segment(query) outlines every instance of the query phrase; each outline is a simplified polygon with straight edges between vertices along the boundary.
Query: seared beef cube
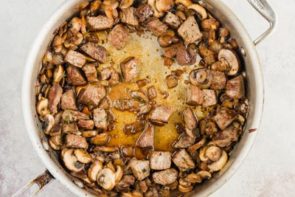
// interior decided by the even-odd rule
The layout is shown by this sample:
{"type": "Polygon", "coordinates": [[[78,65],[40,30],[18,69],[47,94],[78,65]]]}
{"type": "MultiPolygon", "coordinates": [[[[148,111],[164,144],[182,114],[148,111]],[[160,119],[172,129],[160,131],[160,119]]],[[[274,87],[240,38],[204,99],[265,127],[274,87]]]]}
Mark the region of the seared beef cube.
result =
{"type": "Polygon", "coordinates": [[[74,92],[71,88],[71,90],[68,90],[62,95],[61,100],[61,108],[64,110],[68,110],[66,109],[73,110],[77,110],[75,98],[74,92]]]}
{"type": "Polygon", "coordinates": [[[203,92],[204,99],[203,104],[204,107],[207,107],[212,106],[217,104],[217,100],[216,95],[214,90],[204,89],[203,92]]]}
{"type": "Polygon", "coordinates": [[[212,144],[214,144],[220,147],[227,147],[231,145],[234,142],[238,141],[238,139],[239,133],[238,135],[239,129],[232,126],[230,126],[213,137],[212,144]]]}
{"type": "Polygon", "coordinates": [[[150,112],[149,119],[152,122],[158,125],[165,125],[163,124],[168,123],[168,121],[173,112],[173,109],[170,107],[161,105],[159,106],[158,106],[150,112]]]}
{"type": "Polygon", "coordinates": [[[164,56],[168,58],[174,58],[177,54],[177,52],[179,44],[176,44],[172,45],[168,47],[164,48],[164,56]]]}
{"type": "Polygon", "coordinates": [[[216,71],[212,71],[210,72],[211,76],[211,86],[210,84],[211,89],[216,90],[221,90],[225,88],[226,82],[226,77],[224,73],[222,72],[216,71]]]}
{"type": "Polygon", "coordinates": [[[55,83],[49,90],[48,99],[49,109],[53,114],[57,113],[57,107],[59,103],[62,96],[62,91],[63,91],[61,86],[57,83],[55,83]]]}
{"type": "Polygon", "coordinates": [[[76,123],[65,123],[62,125],[62,129],[63,133],[72,134],[77,134],[78,132],[78,128],[76,123]]]}
{"type": "Polygon", "coordinates": [[[189,52],[185,47],[184,45],[180,44],[179,44],[177,48],[176,59],[177,63],[180,65],[190,65],[192,61],[192,58],[189,52]]]}
{"type": "Polygon", "coordinates": [[[226,85],[226,94],[230,97],[235,99],[239,99],[244,97],[245,95],[244,79],[243,78],[241,75],[238,76],[228,81],[226,85]]]}
{"type": "Polygon", "coordinates": [[[149,176],[150,175],[150,171],[149,162],[148,160],[138,160],[134,159],[130,161],[129,165],[131,169],[133,174],[137,179],[141,181],[142,180],[149,176]]]}
{"type": "Polygon", "coordinates": [[[150,165],[151,169],[156,170],[164,170],[170,168],[171,164],[171,153],[169,152],[155,151],[151,154],[150,161],[150,165]]]}
{"type": "Polygon", "coordinates": [[[126,82],[129,82],[133,80],[137,77],[139,73],[138,62],[134,57],[128,57],[130,58],[126,58],[120,65],[121,70],[123,77],[126,82]]]}
{"type": "Polygon", "coordinates": [[[97,77],[97,73],[96,68],[94,64],[85,64],[87,65],[83,66],[82,70],[84,71],[86,77],[89,82],[94,82],[98,81],[97,77]]]}
{"type": "Polygon", "coordinates": [[[170,89],[176,87],[178,84],[178,77],[173,74],[171,74],[167,76],[166,79],[166,83],[168,88],[170,89]]]}
{"type": "Polygon", "coordinates": [[[97,108],[93,110],[93,117],[94,123],[96,128],[104,130],[107,130],[108,124],[108,115],[106,111],[103,109],[97,108]]]}
{"type": "Polygon", "coordinates": [[[120,24],[118,24],[112,29],[108,36],[108,39],[109,43],[117,49],[119,50],[125,47],[129,39],[129,33],[127,28],[120,24]]]}
{"type": "Polygon", "coordinates": [[[88,84],[85,88],[80,91],[78,101],[83,104],[88,105],[97,106],[102,98],[105,97],[106,93],[106,92],[105,88],[101,85],[98,85],[88,84]]]}
{"type": "Polygon", "coordinates": [[[107,50],[102,46],[96,44],[92,42],[89,42],[81,46],[81,50],[83,51],[91,57],[96,60],[97,60],[102,63],[105,63],[107,59],[107,50]]]}
{"type": "Polygon", "coordinates": [[[186,93],[186,103],[190,105],[201,105],[203,103],[204,99],[203,93],[201,89],[199,87],[192,85],[191,85],[187,88],[186,93]]]}
{"type": "Polygon", "coordinates": [[[88,144],[86,140],[87,139],[78,135],[71,134],[67,134],[65,138],[65,143],[66,147],[73,148],[77,148],[86,149],[88,148],[88,144]]]}
{"type": "Polygon", "coordinates": [[[177,179],[178,175],[178,171],[172,168],[170,169],[165,170],[158,172],[154,172],[152,176],[153,177],[153,181],[157,184],[164,185],[168,185],[174,183],[177,179]]]}
{"type": "Polygon", "coordinates": [[[184,124],[187,129],[192,130],[196,128],[197,126],[197,120],[195,116],[193,111],[189,108],[186,108],[183,112],[183,116],[184,124]]]}
{"type": "Polygon", "coordinates": [[[92,130],[94,127],[94,121],[92,120],[79,120],[78,123],[79,128],[81,128],[87,130],[92,130]]]}
{"type": "Polygon", "coordinates": [[[187,135],[188,134],[184,133],[180,135],[178,141],[174,144],[174,148],[187,148],[195,143],[196,137],[187,135]]]}
{"type": "Polygon", "coordinates": [[[63,121],[66,122],[73,122],[79,120],[83,120],[81,119],[85,120],[89,119],[89,116],[86,114],[78,111],[70,110],[65,110],[64,112],[63,110],[62,117],[63,121]]]}
{"type": "Polygon", "coordinates": [[[119,183],[117,184],[116,189],[120,191],[127,191],[131,188],[130,187],[134,185],[135,181],[135,177],[131,175],[124,175],[119,183]]]}
{"type": "Polygon", "coordinates": [[[133,7],[128,7],[130,8],[122,9],[122,11],[120,13],[121,22],[125,23],[129,25],[137,26],[139,22],[138,21],[137,17],[135,15],[136,9],[133,7]]]}
{"type": "Polygon", "coordinates": [[[92,17],[87,17],[87,21],[89,25],[92,30],[103,30],[111,28],[113,25],[113,21],[107,17],[106,16],[98,15],[100,16],[92,17]]]}
{"type": "Polygon", "coordinates": [[[156,18],[152,20],[147,23],[147,27],[149,31],[150,31],[156,36],[160,36],[165,33],[168,29],[168,26],[162,22],[157,18],[156,18]]]}
{"type": "Polygon", "coordinates": [[[67,83],[71,85],[78,86],[85,85],[87,83],[83,76],[82,75],[79,69],[73,66],[68,66],[66,70],[67,72],[67,83]]]}
{"type": "Polygon", "coordinates": [[[147,4],[143,4],[141,5],[136,9],[136,13],[135,14],[138,18],[140,22],[144,22],[145,21],[153,15],[153,10],[151,6],[147,4]]]}
{"type": "Polygon", "coordinates": [[[174,163],[179,169],[180,171],[184,171],[189,170],[195,168],[195,164],[193,160],[190,155],[189,155],[185,149],[181,149],[181,150],[174,154],[173,159],[172,159],[174,163]]]}
{"type": "Polygon", "coordinates": [[[142,133],[138,138],[136,142],[136,146],[138,147],[145,148],[153,148],[154,146],[154,126],[149,123],[147,123],[142,133]]]}
{"type": "Polygon", "coordinates": [[[222,110],[221,108],[213,118],[215,122],[216,122],[219,128],[223,130],[224,129],[232,123],[236,116],[236,114],[231,110],[226,108],[222,108],[222,110]]]}
{"type": "Polygon", "coordinates": [[[178,28],[181,22],[178,16],[172,13],[173,12],[168,12],[164,18],[164,22],[168,24],[169,26],[175,29],[178,28]]]}
{"type": "Polygon", "coordinates": [[[118,110],[122,111],[126,111],[137,112],[139,108],[139,102],[133,99],[118,99],[120,100],[115,100],[113,103],[113,107],[118,110]]]}
{"type": "Polygon", "coordinates": [[[66,55],[65,57],[65,61],[77,67],[81,67],[80,68],[86,63],[86,57],[82,54],[78,52],[71,50],[69,50],[66,55]]]}
{"type": "Polygon", "coordinates": [[[147,90],[147,94],[149,99],[153,99],[157,97],[157,92],[155,87],[154,86],[150,86],[147,90]]]}
{"type": "Polygon", "coordinates": [[[198,25],[194,17],[195,16],[189,16],[186,20],[186,21],[182,23],[180,27],[178,29],[178,34],[182,37],[186,44],[195,43],[193,42],[199,41],[202,37],[202,33],[201,33],[198,25]]]}
{"type": "Polygon", "coordinates": [[[100,72],[100,76],[101,80],[106,80],[108,81],[110,85],[114,85],[119,83],[120,78],[118,72],[113,68],[109,67],[107,68],[103,68],[100,72]]]}

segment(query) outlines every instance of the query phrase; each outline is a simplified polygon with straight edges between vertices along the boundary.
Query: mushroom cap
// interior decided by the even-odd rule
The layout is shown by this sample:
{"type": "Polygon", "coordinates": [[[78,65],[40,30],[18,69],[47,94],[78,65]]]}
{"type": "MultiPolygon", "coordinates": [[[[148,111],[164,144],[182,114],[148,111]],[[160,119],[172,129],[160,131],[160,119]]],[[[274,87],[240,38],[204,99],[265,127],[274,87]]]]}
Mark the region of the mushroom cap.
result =
{"type": "Polygon", "coordinates": [[[76,156],[74,154],[74,149],[64,149],[63,154],[62,152],[62,157],[65,165],[68,169],[74,172],[78,172],[82,170],[84,168],[84,164],[83,164],[77,160],[76,156]]]}
{"type": "Polygon", "coordinates": [[[97,181],[98,185],[99,185],[106,190],[110,190],[109,191],[113,189],[115,185],[115,182],[116,178],[115,174],[112,170],[108,168],[106,168],[102,169],[98,174],[97,177],[97,181]]]}
{"type": "Polygon", "coordinates": [[[220,156],[221,158],[222,151],[219,147],[215,146],[210,146],[206,149],[205,156],[212,161],[216,161],[219,160],[220,156]]]}
{"type": "Polygon", "coordinates": [[[91,162],[92,158],[88,152],[82,149],[76,149],[74,152],[74,153],[76,157],[79,162],[87,164],[87,163],[91,162]]]}
{"type": "Polygon", "coordinates": [[[192,84],[203,88],[207,88],[209,87],[211,83],[211,79],[212,77],[210,71],[206,69],[195,69],[197,70],[193,70],[190,72],[189,79],[191,83],[192,84]]]}
{"type": "Polygon", "coordinates": [[[99,172],[102,168],[103,166],[102,162],[97,160],[98,161],[95,161],[93,162],[88,170],[88,176],[91,181],[96,181],[97,177],[97,176],[99,172]]]}
{"type": "Polygon", "coordinates": [[[238,72],[240,68],[240,63],[238,59],[236,54],[231,50],[227,49],[221,49],[218,54],[218,58],[220,61],[224,60],[229,64],[230,68],[230,69],[227,74],[231,76],[236,75],[238,72]]]}

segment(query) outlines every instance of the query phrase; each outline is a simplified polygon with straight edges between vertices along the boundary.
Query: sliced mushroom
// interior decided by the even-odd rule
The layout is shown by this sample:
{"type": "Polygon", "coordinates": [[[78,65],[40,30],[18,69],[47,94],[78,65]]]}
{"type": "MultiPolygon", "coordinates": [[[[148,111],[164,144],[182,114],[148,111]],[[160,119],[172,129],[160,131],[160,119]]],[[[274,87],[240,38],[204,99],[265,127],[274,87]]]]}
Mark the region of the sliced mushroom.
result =
{"type": "Polygon", "coordinates": [[[220,159],[208,165],[208,169],[209,168],[211,172],[215,172],[221,170],[225,165],[227,163],[228,157],[227,153],[224,151],[223,150],[220,158],[218,158],[220,159]]]}
{"type": "Polygon", "coordinates": [[[94,148],[94,151],[103,152],[109,153],[118,151],[118,148],[117,147],[107,146],[98,146],[94,148]]]}
{"type": "Polygon", "coordinates": [[[101,161],[96,160],[96,161],[93,162],[88,170],[88,176],[91,181],[96,181],[97,176],[100,170],[102,170],[103,165],[101,161]]]}
{"type": "Polygon", "coordinates": [[[174,3],[174,1],[172,0],[156,0],[155,2],[155,6],[158,11],[160,12],[164,12],[168,11],[173,7],[174,3]]]}
{"type": "Polygon", "coordinates": [[[118,165],[116,168],[115,177],[115,182],[116,184],[120,182],[123,176],[123,168],[122,167],[118,165]]]}
{"type": "Polygon", "coordinates": [[[74,172],[78,172],[80,171],[84,168],[84,164],[80,163],[74,154],[74,150],[72,149],[64,149],[62,155],[63,160],[66,167],[70,170],[74,172]]]}
{"type": "Polygon", "coordinates": [[[156,5],[156,0],[148,0],[148,5],[152,8],[153,12],[153,15],[158,18],[162,16],[163,14],[163,12],[159,12],[161,11],[157,10],[156,5]]]}
{"type": "Polygon", "coordinates": [[[62,142],[61,135],[54,135],[56,136],[51,136],[49,140],[49,143],[50,147],[54,149],[55,150],[60,150],[61,148],[62,142]]]}
{"type": "Polygon", "coordinates": [[[53,127],[55,123],[54,117],[50,114],[46,114],[48,115],[45,115],[44,120],[44,128],[45,126],[44,130],[45,134],[49,134],[50,131],[53,127]]]}
{"type": "Polygon", "coordinates": [[[108,168],[105,168],[100,171],[99,172],[97,176],[97,184],[106,190],[110,191],[111,190],[115,187],[116,181],[115,183],[116,179],[115,173],[112,170],[108,168]]]}
{"type": "Polygon", "coordinates": [[[87,164],[87,163],[91,162],[92,158],[88,152],[82,149],[76,149],[74,152],[75,155],[79,162],[87,164]]]}
{"type": "Polygon", "coordinates": [[[228,49],[221,49],[218,54],[218,59],[221,60],[219,61],[224,60],[229,64],[230,68],[230,69],[227,74],[230,76],[233,76],[237,74],[240,68],[240,63],[236,54],[232,51],[228,49]]]}
{"type": "Polygon", "coordinates": [[[190,79],[191,84],[198,86],[202,88],[209,88],[211,84],[211,76],[210,72],[206,69],[198,69],[191,71],[191,72],[189,76],[189,81],[190,79]]]}
{"type": "Polygon", "coordinates": [[[48,109],[49,104],[48,99],[44,98],[42,98],[38,101],[37,105],[36,110],[37,108],[37,111],[40,116],[44,116],[50,113],[49,108],[48,109]]]}
{"type": "Polygon", "coordinates": [[[206,9],[198,4],[192,4],[188,6],[188,9],[191,9],[195,11],[200,15],[202,20],[206,19],[207,17],[207,13],[206,9]]]}
{"type": "Polygon", "coordinates": [[[134,2],[134,0],[122,0],[119,6],[121,9],[125,9],[130,7],[130,5],[131,7],[134,2]]]}
{"type": "Polygon", "coordinates": [[[219,147],[215,146],[209,146],[206,150],[205,155],[209,160],[210,158],[210,160],[215,162],[215,161],[219,160],[220,156],[221,158],[222,151],[219,147]]]}
{"type": "Polygon", "coordinates": [[[192,5],[192,1],[190,0],[175,0],[176,5],[177,4],[181,4],[188,8],[188,7],[192,5]]]}
{"type": "Polygon", "coordinates": [[[92,144],[99,145],[105,145],[110,139],[110,137],[108,133],[102,133],[100,134],[99,134],[91,138],[91,140],[90,140],[92,144]]]}
{"type": "Polygon", "coordinates": [[[192,145],[187,149],[191,155],[195,154],[197,150],[201,148],[201,147],[205,145],[206,141],[206,138],[202,138],[200,141],[193,145],[192,145]]]}
{"type": "Polygon", "coordinates": [[[54,71],[53,78],[53,82],[58,83],[59,83],[64,76],[64,70],[62,65],[58,65],[55,69],[54,71]]]}

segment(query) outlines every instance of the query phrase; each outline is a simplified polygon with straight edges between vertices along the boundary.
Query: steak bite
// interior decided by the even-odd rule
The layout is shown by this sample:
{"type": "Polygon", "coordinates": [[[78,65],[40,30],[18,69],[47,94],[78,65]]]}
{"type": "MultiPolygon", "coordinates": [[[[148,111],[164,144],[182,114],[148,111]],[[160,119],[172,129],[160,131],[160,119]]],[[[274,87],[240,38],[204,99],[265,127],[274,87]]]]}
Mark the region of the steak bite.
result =
{"type": "Polygon", "coordinates": [[[190,105],[199,105],[203,104],[204,100],[204,98],[203,91],[198,87],[193,85],[189,85],[189,86],[186,91],[186,103],[190,105]]]}
{"type": "MultiPolygon", "coordinates": [[[[186,133],[184,133],[180,135],[178,141],[174,144],[174,148],[187,148],[195,143],[196,137],[194,136],[189,135],[186,133]]],[[[192,133],[191,131],[190,133],[192,133]]]]}
{"type": "Polygon", "coordinates": [[[102,63],[105,63],[107,59],[107,50],[102,46],[96,44],[92,42],[87,42],[87,43],[81,46],[80,49],[88,55],[94,59],[102,63]]]}
{"type": "Polygon", "coordinates": [[[135,14],[138,18],[140,22],[143,22],[150,18],[153,14],[153,10],[151,6],[147,4],[143,4],[139,6],[136,10],[135,14]]]}
{"type": "Polygon", "coordinates": [[[94,121],[92,120],[86,120],[80,119],[82,120],[78,120],[78,124],[79,128],[81,128],[87,130],[92,130],[94,127],[94,121]]]}
{"type": "Polygon", "coordinates": [[[171,27],[175,29],[179,27],[181,22],[178,16],[172,13],[173,12],[169,12],[165,15],[164,20],[164,22],[170,26],[171,27]]]}
{"type": "Polygon", "coordinates": [[[93,118],[95,127],[99,129],[106,130],[107,130],[108,124],[108,115],[106,111],[103,109],[97,108],[93,110],[93,118]]]}
{"type": "Polygon", "coordinates": [[[228,81],[226,85],[226,94],[230,97],[235,99],[239,99],[244,97],[245,95],[244,79],[243,78],[241,75],[238,76],[228,81]]]}
{"type": "Polygon", "coordinates": [[[219,128],[223,130],[224,129],[232,123],[236,116],[236,114],[231,110],[226,108],[222,108],[222,110],[221,108],[213,118],[217,124],[219,128]]]}
{"type": "Polygon", "coordinates": [[[153,177],[153,181],[158,184],[163,185],[169,185],[173,183],[177,180],[178,175],[178,171],[172,168],[158,172],[154,172],[152,176],[153,177]]]}
{"type": "Polygon", "coordinates": [[[101,85],[98,85],[88,84],[86,87],[81,90],[79,94],[78,101],[83,104],[88,105],[97,106],[102,98],[105,97],[106,93],[106,92],[105,88],[101,85]]]}
{"type": "Polygon", "coordinates": [[[118,50],[119,50],[125,47],[129,39],[129,34],[128,30],[123,26],[124,25],[118,24],[111,30],[108,36],[108,42],[118,50]]]}
{"type": "Polygon", "coordinates": [[[49,109],[53,114],[57,113],[57,107],[59,103],[62,96],[63,89],[62,88],[58,83],[55,83],[49,90],[48,97],[48,101],[49,109]]]}
{"type": "Polygon", "coordinates": [[[148,160],[138,160],[134,159],[130,161],[129,164],[130,167],[134,176],[139,180],[140,180],[140,181],[144,179],[150,175],[150,171],[149,162],[148,160]]]}
{"type": "Polygon", "coordinates": [[[171,164],[171,153],[169,152],[155,151],[151,154],[150,159],[150,166],[152,170],[164,170],[170,168],[171,164]]]}
{"type": "Polygon", "coordinates": [[[124,175],[119,183],[117,184],[116,189],[118,189],[120,191],[128,191],[133,184],[134,186],[135,181],[135,177],[131,175],[124,175]]]}
{"type": "Polygon", "coordinates": [[[203,101],[204,99],[203,104],[203,106],[206,107],[212,106],[217,104],[217,100],[216,95],[214,90],[207,89],[203,89],[205,90],[202,90],[204,98],[203,101]]]}
{"type": "Polygon", "coordinates": [[[67,74],[67,83],[71,85],[77,86],[86,85],[87,82],[86,81],[82,75],[79,69],[79,68],[72,66],[68,66],[66,70],[67,74]]]}
{"type": "Polygon", "coordinates": [[[65,138],[65,146],[71,148],[77,148],[86,149],[88,148],[88,144],[86,140],[87,139],[78,135],[71,134],[67,134],[65,138]]]}
{"type": "Polygon", "coordinates": [[[145,127],[145,128],[141,134],[138,138],[136,142],[136,146],[138,147],[145,148],[153,148],[154,146],[154,126],[152,124],[148,123],[147,123],[145,127]]]}
{"type": "Polygon", "coordinates": [[[87,22],[91,29],[94,30],[103,30],[111,28],[113,25],[113,21],[107,17],[106,16],[98,15],[100,16],[92,17],[87,17],[87,22]]]}
{"type": "Polygon", "coordinates": [[[183,44],[178,44],[176,56],[176,60],[178,64],[183,65],[190,65],[192,61],[192,57],[189,52],[183,44]]]}
{"type": "Polygon", "coordinates": [[[199,41],[202,37],[202,33],[201,33],[198,25],[194,17],[195,16],[189,16],[186,20],[186,21],[182,23],[180,27],[178,29],[178,34],[182,37],[186,44],[195,43],[193,42],[199,41]]]}
{"type": "MultiPolygon", "coordinates": [[[[191,108],[186,108],[183,112],[183,114],[182,112],[185,127],[190,130],[194,130],[197,126],[197,120],[191,108]]],[[[191,137],[193,137],[192,135],[191,137]]]]}
{"type": "Polygon", "coordinates": [[[149,120],[153,123],[159,125],[163,125],[167,123],[168,123],[168,121],[173,112],[173,110],[172,108],[167,106],[160,105],[158,106],[150,112],[149,116],[149,120]]]}
{"type": "Polygon", "coordinates": [[[220,147],[227,147],[231,145],[234,142],[238,141],[239,133],[239,129],[232,126],[230,126],[213,137],[212,144],[214,144],[220,147]]]}
{"type": "Polygon", "coordinates": [[[178,167],[180,171],[184,171],[189,170],[195,168],[195,164],[193,160],[190,155],[189,155],[185,149],[182,149],[180,150],[176,153],[174,155],[172,161],[173,159],[174,164],[178,167]]]}
{"type": "Polygon", "coordinates": [[[133,7],[128,7],[130,8],[122,9],[122,10],[120,14],[121,22],[125,23],[129,25],[136,26],[138,26],[139,22],[137,17],[135,15],[136,9],[133,7]]]}
{"type": "Polygon", "coordinates": [[[120,65],[121,70],[124,80],[124,81],[129,82],[133,80],[138,77],[139,71],[138,64],[138,60],[133,57],[128,57],[130,58],[126,58],[120,65]]]}
{"type": "Polygon", "coordinates": [[[225,88],[226,82],[226,77],[224,73],[223,72],[215,71],[210,71],[211,77],[211,81],[210,88],[214,90],[221,90],[225,88]]]}
{"type": "Polygon", "coordinates": [[[168,27],[165,23],[161,22],[158,18],[156,18],[152,20],[147,23],[147,27],[149,31],[150,31],[156,36],[160,36],[165,33],[168,29],[168,27]]]}
{"type": "Polygon", "coordinates": [[[98,81],[97,77],[97,73],[96,69],[95,64],[86,64],[82,69],[85,74],[86,78],[87,78],[88,82],[94,82],[98,81]]]}
{"type": "Polygon", "coordinates": [[[72,65],[73,65],[80,68],[86,63],[86,57],[82,54],[78,52],[71,50],[69,50],[66,55],[65,57],[65,61],[71,64],[72,65]]]}
{"type": "Polygon", "coordinates": [[[71,88],[70,90],[68,90],[64,93],[63,94],[61,98],[61,108],[64,110],[68,110],[66,109],[73,110],[77,110],[77,108],[75,98],[74,92],[71,88]]]}

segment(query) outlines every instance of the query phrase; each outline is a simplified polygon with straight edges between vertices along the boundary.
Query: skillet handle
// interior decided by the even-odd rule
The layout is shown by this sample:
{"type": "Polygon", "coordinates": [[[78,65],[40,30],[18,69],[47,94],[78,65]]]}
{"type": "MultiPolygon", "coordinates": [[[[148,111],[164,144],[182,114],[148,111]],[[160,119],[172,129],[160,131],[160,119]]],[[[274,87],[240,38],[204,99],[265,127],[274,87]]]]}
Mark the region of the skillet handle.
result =
{"type": "Polygon", "coordinates": [[[248,0],[252,7],[254,7],[256,11],[258,11],[260,15],[266,19],[269,24],[269,25],[268,29],[257,38],[254,41],[254,45],[256,45],[258,44],[266,38],[273,30],[276,24],[276,15],[274,11],[270,5],[267,1],[268,0],[248,0]]]}
{"type": "Polygon", "coordinates": [[[55,178],[50,174],[50,173],[47,169],[45,172],[41,174],[31,181],[25,185],[13,194],[12,197],[32,196],[36,196],[37,193],[46,185],[55,178]]]}

